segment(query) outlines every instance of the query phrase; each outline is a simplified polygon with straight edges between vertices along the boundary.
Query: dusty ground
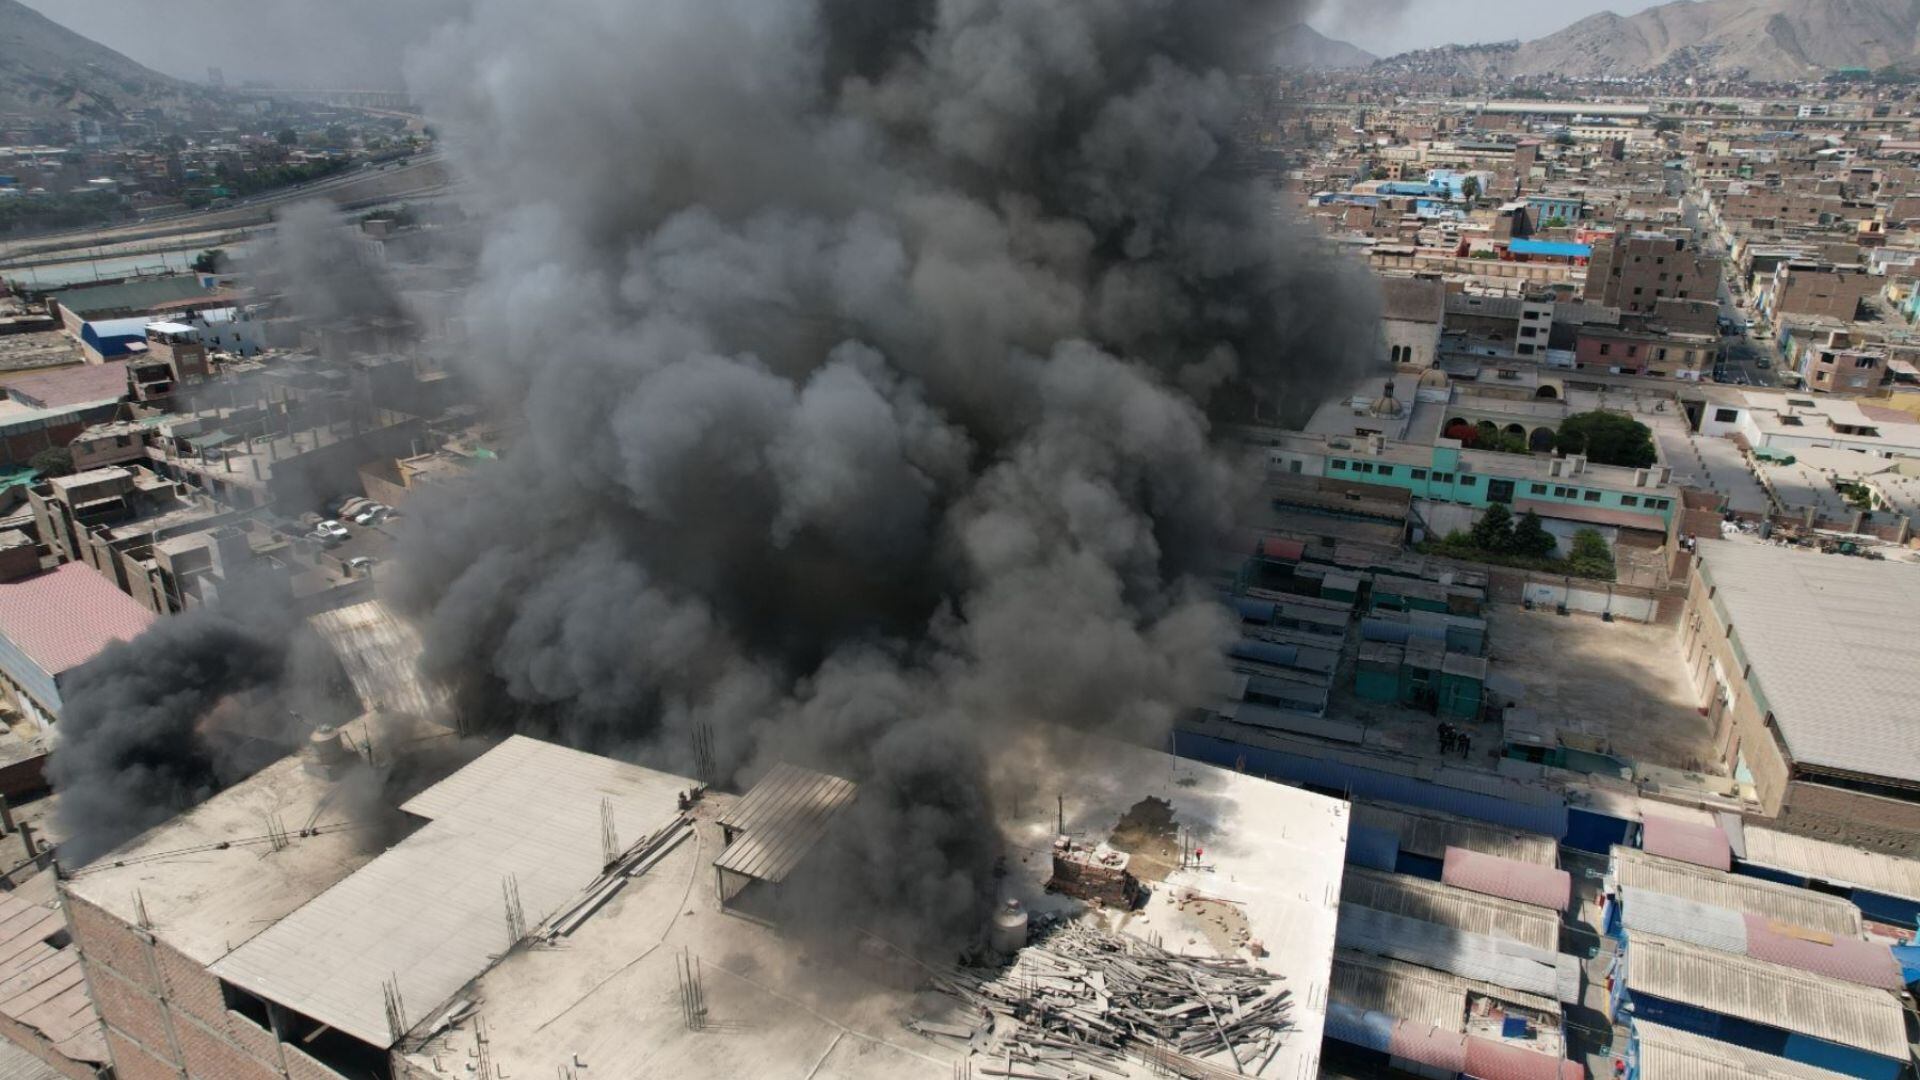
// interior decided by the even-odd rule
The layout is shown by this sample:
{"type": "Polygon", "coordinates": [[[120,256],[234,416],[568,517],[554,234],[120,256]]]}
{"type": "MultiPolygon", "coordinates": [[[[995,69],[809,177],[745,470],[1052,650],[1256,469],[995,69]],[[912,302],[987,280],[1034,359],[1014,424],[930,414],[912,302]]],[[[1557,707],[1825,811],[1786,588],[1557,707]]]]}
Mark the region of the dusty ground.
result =
{"type": "Polygon", "coordinates": [[[1608,623],[1590,615],[1563,616],[1501,605],[1489,610],[1489,635],[1495,670],[1525,685],[1527,705],[1546,717],[1585,717],[1605,725],[1610,742],[1618,756],[1655,765],[1724,775],[1725,769],[1714,760],[1709,722],[1699,714],[1672,627],[1619,621],[1608,623]]]}

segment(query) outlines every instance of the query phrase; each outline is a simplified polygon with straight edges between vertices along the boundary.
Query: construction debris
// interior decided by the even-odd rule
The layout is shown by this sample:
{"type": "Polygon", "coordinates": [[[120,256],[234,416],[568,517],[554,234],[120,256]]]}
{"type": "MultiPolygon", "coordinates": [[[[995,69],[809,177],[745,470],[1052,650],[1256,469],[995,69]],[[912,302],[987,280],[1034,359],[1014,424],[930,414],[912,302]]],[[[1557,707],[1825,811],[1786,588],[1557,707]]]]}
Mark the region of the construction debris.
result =
{"type": "Polygon", "coordinates": [[[1054,842],[1052,858],[1052,876],[1047,885],[1048,889],[1080,900],[1099,903],[1123,910],[1131,910],[1143,901],[1145,892],[1139,881],[1129,870],[1130,855],[1103,843],[1092,847],[1075,843],[1070,837],[1061,836],[1054,842]]]}
{"type": "Polygon", "coordinates": [[[1242,959],[1182,956],[1143,940],[1082,924],[1064,923],[1021,951],[1013,965],[995,970],[955,968],[933,974],[933,986],[969,1006],[988,1026],[985,1030],[923,1023],[919,1029],[979,1044],[978,1036],[991,1031],[997,1045],[975,1070],[985,1075],[1051,1080],[1125,1075],[1127,1055],[1148,1056],[1164,1067],[1198,1077],[1224,1071],[1197,1059],[1221,1052],[1234,1066],[1226,1075],[1256,1075],[1277,1052],[1289,1027],[1290,997],[1280,978],[1242,959]]]}

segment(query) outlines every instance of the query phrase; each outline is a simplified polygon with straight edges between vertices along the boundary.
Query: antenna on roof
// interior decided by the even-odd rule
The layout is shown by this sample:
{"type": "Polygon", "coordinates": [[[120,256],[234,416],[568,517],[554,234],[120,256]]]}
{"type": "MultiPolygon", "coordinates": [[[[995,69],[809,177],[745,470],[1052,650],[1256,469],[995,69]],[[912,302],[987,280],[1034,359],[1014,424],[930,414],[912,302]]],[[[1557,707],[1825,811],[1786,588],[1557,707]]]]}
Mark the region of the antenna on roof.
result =
{"type": "Polygon", "coordinates": [[[136,889],[134,893],[134,905],[136,916],[136,925],[143,930],[151,930],[152,924],[141,892],[136,889]]]}

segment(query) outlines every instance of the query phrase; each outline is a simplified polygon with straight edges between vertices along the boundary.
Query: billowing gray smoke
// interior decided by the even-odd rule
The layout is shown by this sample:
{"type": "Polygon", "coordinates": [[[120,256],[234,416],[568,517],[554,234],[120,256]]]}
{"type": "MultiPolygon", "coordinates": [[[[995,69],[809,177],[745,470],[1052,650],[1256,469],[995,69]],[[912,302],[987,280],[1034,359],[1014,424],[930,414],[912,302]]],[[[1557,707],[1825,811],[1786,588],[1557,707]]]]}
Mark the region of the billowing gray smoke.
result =
{"type": "Polygon", "coordinates": [[[1365,276],[1297,235],[1235,158],[1251,49],[1305,6],[1233,0],[575,0],[555,6],[482,0],[415,58],[413,75],[489,229],[460,350],[475,386],[526,418],[525,438],[454,497],[417,497],[394,599],[421,621],[430,673],[459,687],[468,716],[691,772],[696,730],[710,737],[721,776],[749,780],[775,759],[809,764],[859,780],[862,794],[809,906],[920,943],[976,927],[997,848],[982,775],[996,731],[1051,721],[1150,735],[1204,694],[1231,628],[1192,575],[1250,493],[1246,470],[1217,448],[1209,417],[1298,414],[1368,361],[1377,335],[1365,276]]]}

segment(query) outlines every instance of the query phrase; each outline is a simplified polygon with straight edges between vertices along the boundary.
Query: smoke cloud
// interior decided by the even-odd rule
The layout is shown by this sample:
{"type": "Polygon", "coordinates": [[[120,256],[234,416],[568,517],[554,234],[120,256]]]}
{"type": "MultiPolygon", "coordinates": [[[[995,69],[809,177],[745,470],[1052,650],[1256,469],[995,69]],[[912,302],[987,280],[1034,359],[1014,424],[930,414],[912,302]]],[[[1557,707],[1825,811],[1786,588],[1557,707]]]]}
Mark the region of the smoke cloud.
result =
{"type": "Polygon", "coordinates": [[[1377,312],[1367,277],[1279,217],[1271,190],[1236,153],[1261,43],[1308,5],[1237,0],[653,0],[572,0],[561,13],[511,0],[479,0],[412,57],[410,82],[429,107],[487,236],[465,304],[461,371],[490,403],[525,420],[525,436],[457,495],[416,495],[391,599],[422,626],[426,674],[454,686],[467,717],[693,773],[696,741],[711,742],[719,776],[747,782],[784,759],[858,780],[860,800],[795,902],[919,945],[951,940],[980,926],[998,853],[984,775],[1001,733],[1045,722],[1153,737],[1206,693],[1232,629],[1201,575],[1257,479],[1219,440],[1221,420],[1301,416],[1373,358],[1377,312]]]}

